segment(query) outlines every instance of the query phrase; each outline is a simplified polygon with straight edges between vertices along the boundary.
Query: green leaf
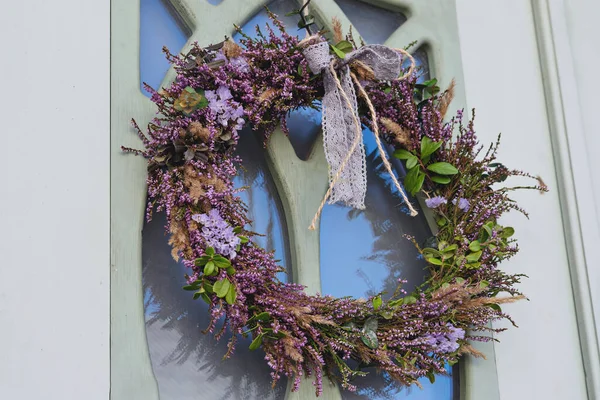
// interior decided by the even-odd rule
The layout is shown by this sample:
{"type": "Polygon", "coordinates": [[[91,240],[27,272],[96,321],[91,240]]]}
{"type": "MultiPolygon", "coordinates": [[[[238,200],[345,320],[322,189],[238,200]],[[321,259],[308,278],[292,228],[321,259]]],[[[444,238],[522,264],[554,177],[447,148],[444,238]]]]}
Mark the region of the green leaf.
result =
{"type": "Polygon", "coordinates": [[[433,79],[426,81],[422,83],[423,85],[428,87],[432,87],[436,85],[438,81],[436,78],[433,78],[433,79]]]}
{"type": "Polygon", "coordinates": [[[198,286],[196,285],[187,285],[183,287],[183,290],[189,291],[193,291],[198,290],[198,286]]]}
{"type": "Polygon", "coordinates": [[[295,9],[295,10],[289,12],[285,14],[285,16],[289,16],[298,15],[300,14],[300,10],[299,9],[295,9]]]}
{"type": "Polygon", "coordinates": [[[214,286],[214,290],[218,297],[221,298],[225,297],[227,294],[231,285],[231,283],[227,278],[223,278],[215,283],[214,286]]]}
{"type": "Polygon", "coordinates": [[[502,312],[500,305],[496,304],[492,304],[494,303],[490,304],[487,304],[487,306],[488,306],[494,310],[498,312],[502,312]]]}
{"type": "Polygon", "coordinates": [[[442,217],[443,218],[440,218],[436,221],[438,226],[442,227],[448,224],[446,223],[448,222],[446,218],[442,217]]]}
{"type": "Polygon", "coordinates": [[[406,164],[407,169],[411,169],[415,167],[416,166],[418,162],[418,158],[414,155],[407,159],[406,164]]]}
{"type": "Polygon", "coordinates": [[[240,243],[244,244],[248,242],[250,240],[245,236],[239,236],[240,242],[240,243]]]}
{"type": "Polygon", "coordinates": [[[490,284],[488,281],[484,280],[482,280],[479,285],[481,289],[483,289],[487,288],[490,284]]]}
{"type": "Polygon", "coordinates": [[[389,320],[393,318],[394,314],[391,310],[384,310],[386,311],[382,311],[381,314],[386,320],[389,320]]]}
{"type": "Polygon", "coordinates": [[[209,247],[206,248],[205,253],[210,256],[214,256],[215,255],[215,251],[214,248],[209,246],[209,247]]]}
{"type": "Polygon", "coordinates": [[[376,331],[378,327],[378,321],[376,317],[369,317],[365,322],[363,327],[363,331],[376,331]]]}
{"type": "Polygon", "coordinates": [[[435,383],[435,374],[433,372],[429,371],[426,375],[429,380],[431,384],[435,383]]]}
{"type": "Polygon", "coordinates": [[[208,276],[211,276],[216,273],[216,267],[214,262],[212,261],[208,261],[210,262],[207,262],[204,268],[204,274],[208,276]]]}
{"type": "Polygon", "coordinates": [[[484,232],[485,233],[487,234],[487,238],[484,234],[483,238],[484,237],[483,241],[485,241],[489,238],[493,236],[493,233],[491,228],[490,228],[487,224],[483,226],[484,232]]]}
{"type": "Polygon", "coordinates": [[[429,178],[434,182],[440,184],[447,184],[451,182],[451,178],[446,176],[434,175],[433,175],[429,178]]]}
{"type": "Polygon", "coordinates": [[[231,266],[227,267],[226,270],[227,274],[232,275],[236,274],[235,273],[235,268],[234,268],[231,266]]]}
{"type": "Polygon", "coordinates": [[[345,57],[345,53],[341,50],[336,47],[337,46],[330,45],[331,48],[334,52],[340,59],[344,59],[345,57]]]}
{"type": "Polygon", "coordinates": [[[430,258],[426,258],[427,262],[431,264],[440,266],[444,264],[443,263],[440,259],[432,257],[431,257],[430,258]]]}
{"type": "Polygon", "coordinates": [[[203,293],[202,292],[201,297],[209,306],[211,304],[211,300],[209,296],[205,293],[203,293]]]}
{"type": "Polygon", "coordinates": [[[193,300],[197,300],[202,294],[203,293],[199,291],[193,294],[193,300]]]}
{"type": "Polygon", "coordinates": [[[479,240],[475,240],[469,244],[469,249],[474,252],[477,252],[482,249],[481,248],[479,240]]]}
{"type": "Polygon", "coordinates": [[[404,149],[399,149],[395,151],[394,151],[393,155],[394,157],[402,160],[406,160],[414,156],[412,153],[404,149]]]}
{"type": "Polygon", "coordinates": [[[232,284],[231,284],[226,294],[225,299],[228,304],[232,305],[234,304],[237,297],[237,292],[235,286],[232,284]]]}
{"type": "Polygon", "coordinates": [[[423,248],[422,251],[425,254],[430,254],[436,257],[442,257],[442,253],[439,251],[433,248],[427,247],[428,248],[423,248]]]}
{"type": "Polygon", "coordinates": [[[425,136],[424,135],[421,141],[421,158],[423,158],[429,156],[438,150],[441,146],[443,142],[442,141],[436,142],[432,141],[429,137],[425,136]]]}
{"type": "Polygon", "coordinates": [[[259,348],[261,346],[264,334],[259,334],[251,343],[249,347],[250,350],[255,350],[259,348]]]}
{"type": "Polygon", "coordinates": [[[238,226],[236,226],[233,230],[234,233],[237,234],[241,233],[242,231],[242,227],[238,226]]]}
{"type": "Polygon", "coordinates": [[[224,257],[219,255],[216,255],[213,259],[213,261],[217,267],[222,268],[226,268],[230,266],[231,266],[231,261],[224,257]]]}
{"type": "Polygon", "coordinates": [[[458,248],[458,246],[457,244],[453,244],[448,246],[447,246],[442,249],[443,252],[446,253],[454,251],[458,248]]]}
{"type": "Polygon", "coordinates": [[[354,50],[353,45],[349,42],[345,40],[342,40],[335,45],[335,47],[346,54],[354,50]]]}
{"type": "Polygon", "coordinates": [[[204,266],[209,260],[210,262],[210,257],[208,256],[204,256],[197,258],[195,261],[195,265],[198,266],[204,266]]]}
{"type": "Polygon", "coordinates": [[[264,321],[268,321],[270,318],[270,313],[268,312],[262,312],[260,313],[255,315],[254,318],[258,320],[264,321]]]}
{"type": "Polygon", "coordinates": [[[480,267],[481,266],[481,262],[472,262],[474,263],[469,263],[464,266],[468,269],[476,269],[480,267]]]}
{"type": "Polygon", "coordinates": [[[372,299],[373,308],[376,311],[380,308],[382,304],[382,300],[381,296],[377,296],[372,299]]]}
{"type": "Polygon", "coordinates": [[[515,231],[514,228],[510,227],[504,227],[500,234],[500,237],[504,238],[508,238],[514,235],[515,231]]]}
{"type": "Polygon", "coordinates": [[[482,254],[482,252],[480,249],[479,251],[472,253],[471,253],[466,256],[466,260],[469,262],[475,262],[479,260],[482,254]]]}
{"type": "Polygon", "coordinates": [[[379,344],[376,332],[369,330],[370,331],[366,331],[361,335],[361,339],[365,345],[371,349],[377,349],[379,344]]]}
{"type": "Polygon", "coordinates": [[[414,304],[418,301],[417,300],[414,296],[410,295],[403,298],[403,304],[407,305],[414,304]]]}
{"type": "Polygon", "coordinates": [[[458,173],[459,172],[452,164],[445,162],[438,162],[436,163],[431,164],[426,168],[429,170],[436,173],[443,175],[454,175],[458,173]]]}
{"type": "Polygon", "coordinates": [[[423,184],[425,178],[425,174],[421,172],[419,168],[415,166],[415,168],[410,169],[405,178],[404,183],[407,190],[413,195],[419,192],[423,184]]]}
{"type": "Polygon", "coordinates": [[[203,286],[206,291],[207,292],[211,294],[214,293],[214,288],[212,284],[211,284],[207,281],[206,280],[203,284],[203,286]]]}
{"type": "Polygon", "coordinates": [[[458,278],[455,278],[455,280],[457,284],[461,284],[465,282],[465,279],[460,277],[456,277],[458,278]]]}

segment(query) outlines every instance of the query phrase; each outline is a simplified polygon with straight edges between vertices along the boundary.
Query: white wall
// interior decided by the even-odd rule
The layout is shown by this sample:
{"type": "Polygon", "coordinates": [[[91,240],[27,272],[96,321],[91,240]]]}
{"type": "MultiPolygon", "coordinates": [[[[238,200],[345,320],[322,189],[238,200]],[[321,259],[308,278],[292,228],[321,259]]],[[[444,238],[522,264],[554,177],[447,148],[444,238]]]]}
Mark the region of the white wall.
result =
{"type": "MultiPolygon", "coordinates": [[[[600,229],[600,158],[598,154],[600,150],[600,127],[598,123],[598,109],[600,105],[600,80],[599,76],[600,64],[600,47],[598,41],[600,37],[600,25],[597,20],[600,15],[600,2],[593,0],[570,0],[565,5],[566,26],[571,53],[573,71],[576,82],[576,106],[579,110],[583,142],[583,146],[586,152],[585,161],[590,172],[591,187],[581,188],[589,203],[591,208],[595,206],[596,217],[588,222],[590,232],[585,234],[592,242],[589,251],[589,256],[592,261],[595,255],[592,253],[593,247],[599,238],[598,233],[600,229]]],[[[596,319],[600,323],[600,268],[589,268],[589,278],[591,283],[596,319]]]]}
{"type": "Polygon", "coordinates": [[[0,42],[2,50],[0,106],[2,154],[0,163],[0,399],[81,400],[107,400],[109,390],[109,1],[58,0],[3,1],[0,13],[0,42]]]}
{"type": "Polygon", "coordinates": [[[504,222],[514,227],[522,249],[517,257],[501,266],[508,272],[528,274],[521,287],[531,301],[505,306],[504,310],[512,315],[519,326],[499,335],[500,343],[495,345],[501,400],[568,399],[578,400],[587,398],[571,281],[567,258],[550,137],[542,79],[531,3],[523,0],[484,1],[478,0],[458,0],[458,15],[467,99],[469,106],[477,108],[476,128],[481,139],[491,142],[500,131],[503,135],[499,159],[511,167],[541,175],[550,188],[551,192],[543,195],[532,192],[515,194],[515,198],[530,212],[530,221],[515,213],[505,218],[504,222]]]}

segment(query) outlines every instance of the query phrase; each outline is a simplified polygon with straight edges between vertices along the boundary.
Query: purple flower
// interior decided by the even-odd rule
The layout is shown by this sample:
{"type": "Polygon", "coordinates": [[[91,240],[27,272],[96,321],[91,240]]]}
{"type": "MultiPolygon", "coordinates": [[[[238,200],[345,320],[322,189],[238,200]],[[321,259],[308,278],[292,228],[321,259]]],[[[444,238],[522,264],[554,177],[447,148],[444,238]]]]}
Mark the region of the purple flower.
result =
{"type": "Polygon", "coordinates": [[[443,197],[439,196],[435,196],[435,197],[428,199],[425,200],[427,207],[432,208],[436,208],[442,205],[447,203],[447,200],[443,197]]]}
{"type": "Polygon", "coordinates": [[[205,96],[209,102],[209,107],[216,116],[219,123],[224,127],[228,127],[231,120],[236,124],[232,128],[237,131],[241,129],[245,122],[243,118],[244,114],[244,109],[239,103],[234,100],[229,88],[226,86],[222,85],[215,91],[209,90],[205,91],[205,96]]]}
{"type": "Polygon", "coordinates": [[[458,200],[456,198],[452,200],[452,204],[456,205],[458,201],[458,208],[462,211],[465,212],[469,209],[470,205],[469,201],[467,199],[463,198],[458,199],[458,200]]]}
{"type": "Polygon", "coordinates": [[[449,330],[449,332],[442,334],[432,334],[425,336],[425,343],[433,347],[437,352],[442,353],[451,353],[457,350],[460,346],[457,340],[464,339],[465,335],[465,331],[463,329],[455,327],[449,323],[446,325],[449,330]]]}
{"type": "Polygon", "coordinates": [[[249,71],[249,66],[245,58],[241,56],[235,57],[231,57],[229,60],[221,51],[215,57],[213,61],[224,61],[226,65],[227,63],[234,67],[240,72],[244,73],[249,71]]]}
{"type": "Polygon", "coordinates": [[[235,234],[233,229],[221,216],[217,209],[213,209],[207,214],[193,214],[191,219],[203,225],[201,232],[206,242],[207,246],[213,247],[216,253],[227,256],[231,259],[233,259],[237,256],[236,249],[240,243],[240,239],[235,234]]]}

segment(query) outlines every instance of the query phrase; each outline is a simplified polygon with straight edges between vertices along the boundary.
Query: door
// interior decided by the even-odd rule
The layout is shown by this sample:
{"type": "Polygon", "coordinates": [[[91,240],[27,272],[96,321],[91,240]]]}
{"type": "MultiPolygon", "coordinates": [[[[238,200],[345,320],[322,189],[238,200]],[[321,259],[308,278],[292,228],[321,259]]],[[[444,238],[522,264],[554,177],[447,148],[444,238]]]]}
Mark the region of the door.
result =
{"type": "MultiPolygon", "coordinates": [[[[314,388],[306,381],[299,393],[290,393],[284,382],[270,390],[268,370],[259,353],[251,353],[239,347],[233,359],[224,363],[219,360],[225,349],[200,332],[206,319],[200,303],[192,303],[186,292],[177,292],[183,272],[169,257],[160,219],[144,226],[145,190],[145,164],[143,160],[118,154],[119,145],[140,146],[129,127],[129,121],[133,116],[142,126],[154,116],[154,107],[141,90],[140,83],[145,77],[165,87],[173,77],[173,71],[149,73],[143,53],[146,36],[167,26],[165,38],[177,45],[196,41],[204,45],[221,40],[224,34],[233,35],[233,23],[250,27],[265,20],[261,1],[154,0],[155,10],[163,8],[164,24],[149,24],[140,11],[152,6],[150,0],[112,2],[112,141],[113,147],[112,178],[111,373],[111,399],[184,399],[203,394],[209,398],[235,399],[240,398],[306,399],[314,397],[314,388]]],[[[377,213],[383,203],[393,206],[394,196],[376,171],[377,157],[368,160],[373,165],[366,211],[360,213],[334,206],[325,208],[319,231],[311,232],[306,229],[326,190],[327,168],[319,139],[318,116],[302,111],[290,116],[292,132],[289,139],[278,130],[272,137],[266,152],[260,152],[260,141],[249,132],[240,147],[249,169],[239,177],[240,184],[252,183],[245,199],[255,211],[258,232],[262,226],[267,234],[264,245],[276,248],[289,271],[288,278],[307,286],[307,291],[339,295],[361,295],[380,290],[399,272],[418,282],[419,274],[401,267],[407,262],[415,263],[409,246],[391,249],[385,227],[392,217],[395,225],[426,238],[427,228],[425,220],[404,217],[401,210],[394,216],[377,213]],[[340,231],[356,236],[356,232],[370,232],[357,242],[367,243],[366,251],[378,248],[372,259],[361,259],[360,250],[343,255],[355,266],[347,283],[341,285],[330,277],[340,275],[331,259],[342,252],[349,238],[340,237],[340,231]],[[338,229],[349,220],[347,227],[338,229]]],[[[463,108],[466,104],[455,0],[399,1],[318,0],[311,3],[311,11],[322,25],[328,26],[333,16],[338,17],[346,30],[350,25],[368,42],[400,47],[418,41],[411,49],[420,61],[422,74],[436,77],[444,88],[454,77],[458,87],[453,108],[463,108]]],[[[430,398],[499,399],[499,391],[493,343],[478,346],[488,357],[487,361],[462,360],[452,378],[442,379],[422,390],[400,391],[380,377],[368,380],[357,394],[342,393],[334,386],[325,387],[324,398],[339,399],[426,399],[430,398]]],[[[279,15],[298,7],[294,1],[275,0],[268,6],[279,15]]],[[[288,18],[288,27],[295,22],[288,18]]]]}

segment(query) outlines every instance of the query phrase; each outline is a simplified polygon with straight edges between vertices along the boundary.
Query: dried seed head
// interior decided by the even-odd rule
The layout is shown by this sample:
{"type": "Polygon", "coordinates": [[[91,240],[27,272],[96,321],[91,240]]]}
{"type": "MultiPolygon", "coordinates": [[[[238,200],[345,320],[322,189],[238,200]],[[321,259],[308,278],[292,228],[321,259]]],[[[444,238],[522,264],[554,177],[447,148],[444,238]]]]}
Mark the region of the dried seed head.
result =
{"type": "Polygon", "coordinates": [[[383,117],[385,118],[381,118],[381,122],[384,127],[393,138],[395,142],[405,147],[410,144],[410,132],[404,128],[400,125],[390,119],[383,117]]]}
{"type": "Polygon", "coordinates": [[[210,138],[210,130],[202,125],[202,124],[196,121],[193,121],[188,127],[188,131],[196,138],[200,139],[200,140],[205,143],[209,143],[208,142],[210,138]]]}
{"type": "Polygon", "coordinates": [[[440,97],[437,104],[437,108],[440,114],[442,119],[444,118],[448,110],[448,108],[454,97],[455,91],[455,81],[453,78],[448,87],[440,97]]]}
{"type": "Polygon", "coordinates": [[[224,55],[229,59],[233,58],[238,57],[242,54],[242,48],[233,41],[230,39],[224,42],[222,50],[224,55]]]}
{"type": "Polygon", "coordinates": [[[340,20],[336,17],[332,18],[333,38],[335,43],[337,43],[343,40],[342,27],[340,20]]]}
{"type": "Polygon", "coordinates": [[[274,97],[277,92],[275,89],[271,88],[269,88],[261,93],[258,98],[259,103],[262,103],[269,100],[274,97]]]}

